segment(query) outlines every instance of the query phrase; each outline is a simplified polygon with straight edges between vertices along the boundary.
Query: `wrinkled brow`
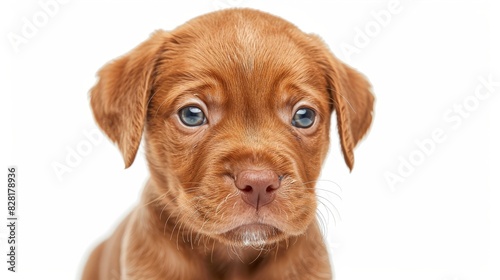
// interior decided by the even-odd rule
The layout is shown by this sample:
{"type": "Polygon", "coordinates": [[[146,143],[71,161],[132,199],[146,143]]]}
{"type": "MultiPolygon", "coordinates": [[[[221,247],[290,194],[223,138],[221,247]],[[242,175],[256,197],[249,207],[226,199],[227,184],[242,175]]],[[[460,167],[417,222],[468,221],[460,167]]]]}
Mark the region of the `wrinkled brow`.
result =
{"type": "Polygon", "coordinates": [[[154,108],[151,108],[160,115],[169,114],[180,109],[178,106],[184,100],[195,97],[201,100],[208,105],[221,105],[227,100],[222,92],[222,87],[218,81],[211,79],[199,79],[193,78],[189,80],[185,79],[178,82],[167,88],[161,86],[157,87],[151,98],[154,108]]]}

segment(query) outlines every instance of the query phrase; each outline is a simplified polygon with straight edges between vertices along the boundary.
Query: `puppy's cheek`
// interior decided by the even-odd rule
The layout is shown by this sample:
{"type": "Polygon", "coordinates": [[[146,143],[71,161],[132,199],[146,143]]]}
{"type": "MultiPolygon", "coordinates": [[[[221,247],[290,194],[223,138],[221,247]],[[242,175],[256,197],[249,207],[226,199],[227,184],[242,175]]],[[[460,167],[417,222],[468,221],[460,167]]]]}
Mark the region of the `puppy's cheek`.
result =
{"type": "Polygon", "coordinates": [[[204,166],[203,165],[203,156],[204,150],[200,147],[203,147],[204,135],[207,129],[202,127],[190,130],[189,128],[179,129],[180,125],[176,115],[166,120],[164,125],[165,137],[163,148],[170,163],[169,166],[164,166],[173,170],[180,182],[196,182],[200,180],[195,175],[201,173],[194,169],[204,166]]]}
{"type": "Polygon", "coordinates": [[[298,189],[285,190],[282,194],[278,194],[275,203],[272,208],[278,224],[286,234],[297,236],[305,232],[308,227],[313,221],[316,215],[316,211],[317,203],[315,193],[309,189],[297,188],[298,189]]]}
{"type": "Polygon", "coordinates": [[[184,192],[184,197],[185,205],[187,205],[186,210],[192,222],[200,225],[198,228],[202,233],[211,235],[222,232],[230,228],[230,224],[234,220],[231,214],[239,210],[237,206],[239,198],[237,190],[233,185],[232,179],[225,176],[219,177],[213,176],[209,180],[203,179],[195,186],[184,192]]]}
{"type": "Polygon", "coordinates": [[[301,142],[301,146],[297,153],[300,156],[296,158],[297,162],[297,166],[299,166],[299,173],[304,182],[316,181],[318,179],[322,166],[323,162],[326,157],[328,150],[329,141],[329,137],[321,133],[321,134],[306,138],[301,142]]]}

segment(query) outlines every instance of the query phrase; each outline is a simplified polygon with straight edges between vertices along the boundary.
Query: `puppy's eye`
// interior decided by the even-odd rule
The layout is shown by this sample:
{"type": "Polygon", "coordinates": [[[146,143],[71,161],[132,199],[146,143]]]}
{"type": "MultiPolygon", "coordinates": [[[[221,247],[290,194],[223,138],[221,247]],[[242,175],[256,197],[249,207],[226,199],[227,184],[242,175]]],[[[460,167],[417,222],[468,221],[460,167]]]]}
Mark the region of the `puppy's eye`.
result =
{"type": "Polygon", "coordinates": [[[312,109],[306,108],[299,108],[295,113],[292,119],[292,120],[291,124],[296,127],[299,128],[308,128],[312,126],[314,122],[315,118],[315,113],[312,109]]]}
{"type": "Polygon", "coordinates": [[[179,117],[183,124],[190,127],[200,126],[206,123],[206,118],[203,112],[200,108],[193,106],[183,107],[179,112],[179,117]]]}

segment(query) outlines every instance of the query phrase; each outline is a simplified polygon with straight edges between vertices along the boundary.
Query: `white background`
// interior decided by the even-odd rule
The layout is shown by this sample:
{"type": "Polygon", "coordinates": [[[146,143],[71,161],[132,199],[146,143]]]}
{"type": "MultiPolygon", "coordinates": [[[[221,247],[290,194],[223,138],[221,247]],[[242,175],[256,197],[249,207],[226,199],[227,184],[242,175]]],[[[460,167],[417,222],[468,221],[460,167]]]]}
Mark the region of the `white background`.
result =
{"type": "Polygon", "coordinates": [[[373,126],[367,137],[356,150],[356,165],[350,174],[341,157],[336,130],[332,128],[332,146],[322,174],[319,195],[332,202],[320,211],[327,223],[326,236],[338,279],[433,280],[500,279],[500,182],[498,172],[500,168],[500,85],[484,100],[474,99],[475,88],[481,85],[479,77],[500,81],[498,36],[500,27],[498,5],[483,1],[401,1],[398,10],[383,26],[375,21],[375,15],[387,9],[389,1],[265,1],[236,0],[192,1],[67,1],[43,23],[42,4],[50,0],[22,1],[7,0],[0,4],[1,36],[0,69],[1,179],[0,202],[2,217],[6,216],[6,167],[12,164],[18,166],[18,273],[8,273],[6,263],[8,227],[3,217],[0,228],[0,279],[77,279],[89,251],[111,231],[136,202],[148,174],[142,148],[133,166],[125,171],[119,151],[105,138],[90,145],[91,150],[59,178],[53,168],[54,164],[64,164],[73,151],[89,143],[84,133],[95,131],[96,127],[88,103],[88,91],[95,81],[95,73],[106,62],[128,51],[144,40],[156,29],[171,30],[193,17],[224,7],[237,6],[253,7],[286,18],[303,30],[321,35],[336,55],[366,75],[372,83],[377,100],[373,126]],[[39,27],[17,48],[7,39],[15,34],[21,36],[26,20],[32,22],[37,15],[39,27]],[[416,143],[430,138],[435,129],[441,130],[445,139],[424,155],[416,143]],[[445,114],[457,118],[458,114],[448,111],[465,102],[469,109],[459,122],[445,120],[445,114]],[[414,172],[399,173],[400,164],[411,159],[414,172]],[[400,175],[402,180],[393,186],[385,180],[388,173],[400,175]],[[359,32],[367,27],[372,34],[360,44],[359,32]],[[347,44],[357,48],[357,52],[350,55],[345,51],[347,44]]]}

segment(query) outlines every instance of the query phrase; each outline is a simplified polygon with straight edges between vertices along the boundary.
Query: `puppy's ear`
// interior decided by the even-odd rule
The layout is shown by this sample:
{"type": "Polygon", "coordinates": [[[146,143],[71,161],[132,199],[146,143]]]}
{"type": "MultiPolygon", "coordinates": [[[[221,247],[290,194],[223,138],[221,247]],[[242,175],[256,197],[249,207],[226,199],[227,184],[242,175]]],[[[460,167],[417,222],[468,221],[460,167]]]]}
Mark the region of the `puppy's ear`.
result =
{"type": "Polygon", "coordinates": [[[372,114],[374,101],[374,97],[371,92],[371,86],[364,76],[355,70],[344,64],[340,63],[336,79],[332,81],[335,90],[332,94],[338,124],[338,130],[345,161],[351,171],[354,164],[354,156],[353,149],[366,133],[372,122],[372,114]]]}
{"type": "Polygon", "coordinates": [[[371,86],[365,77],[355,70],[340,61],[331,53],[323,42],[317,37],[313,37],[317,42],[320,47],[320,64],[324,70],[327,83],[328,90],[333,103],[333,109],[336,113],[338,129],[342,149],[345,162],[351,171],[354,164],[354,156],[353,149],[366,133],[372,122],[372,114],[374,101],[374,97],[371,92],[371,86]]]}
{"type": "Polygon", "coordinates": [[[157,31],[147,40],[125,55],[105,65],[98,73],[99,82],[90,90],[90,102],[96,122],[112,141],[117,144],[122,154],[126,169],[132,164],[138,149],[142,134],[147,111],[147,105],[152,85],[155,65],[163,44],[166,40],[168,33],[163,31],[157,31]]]}

